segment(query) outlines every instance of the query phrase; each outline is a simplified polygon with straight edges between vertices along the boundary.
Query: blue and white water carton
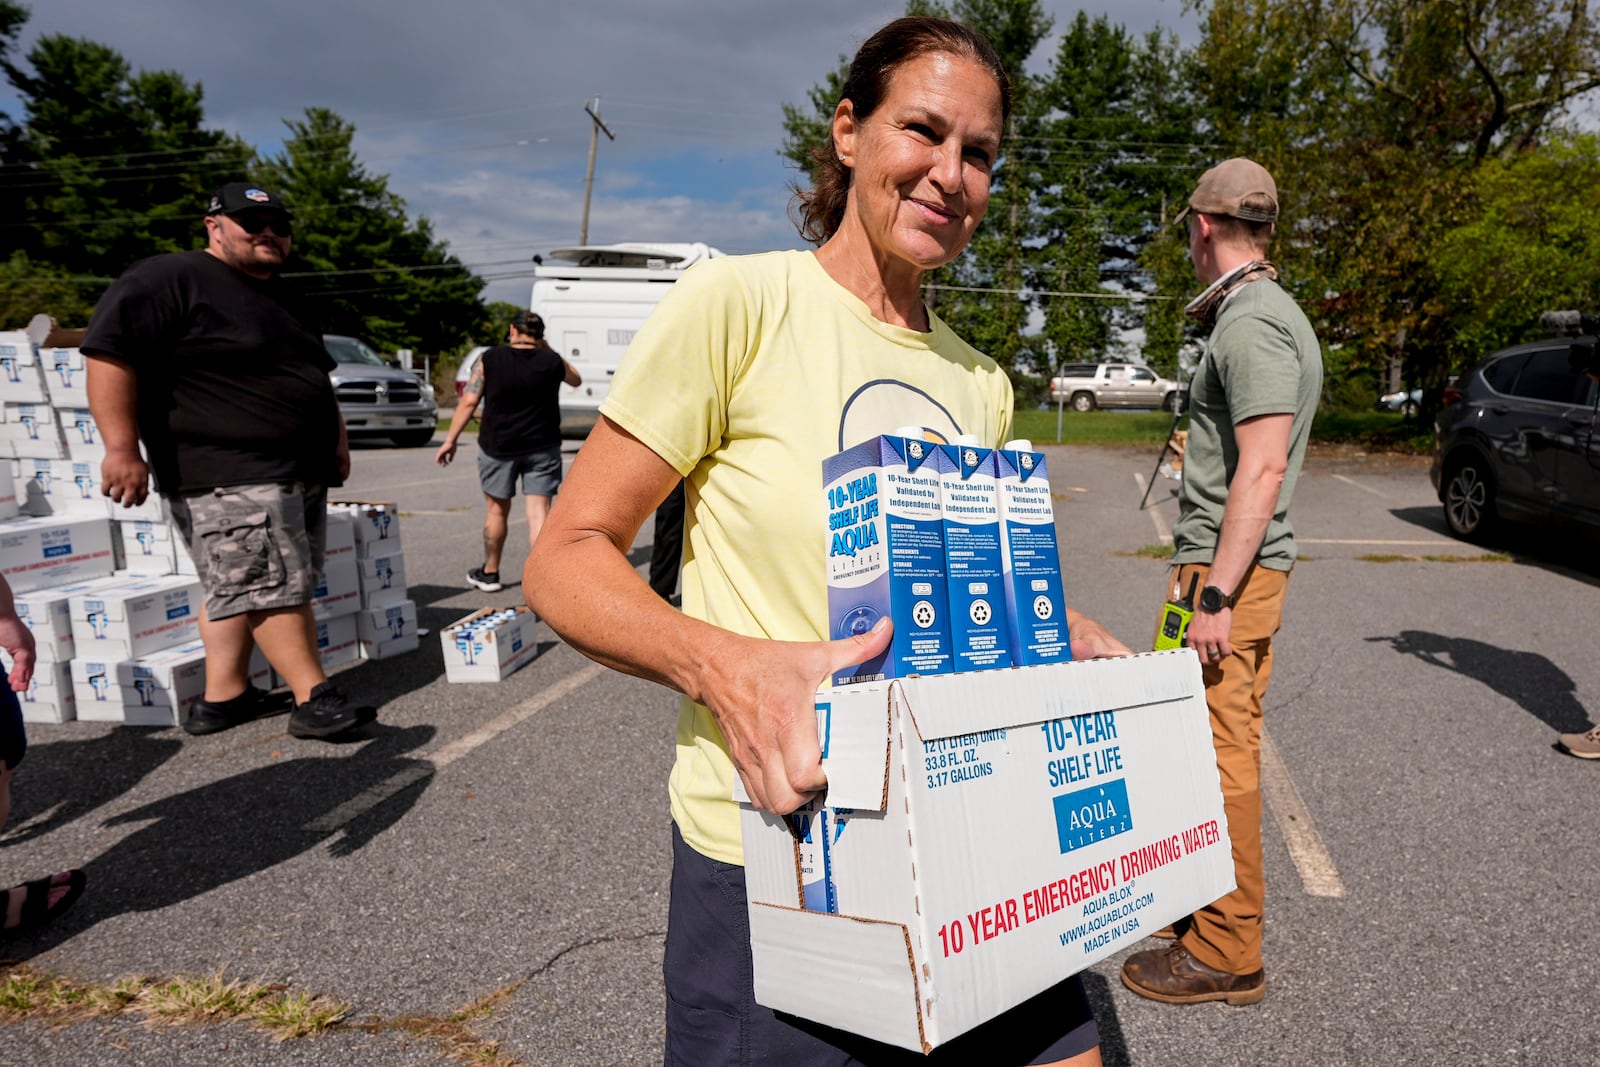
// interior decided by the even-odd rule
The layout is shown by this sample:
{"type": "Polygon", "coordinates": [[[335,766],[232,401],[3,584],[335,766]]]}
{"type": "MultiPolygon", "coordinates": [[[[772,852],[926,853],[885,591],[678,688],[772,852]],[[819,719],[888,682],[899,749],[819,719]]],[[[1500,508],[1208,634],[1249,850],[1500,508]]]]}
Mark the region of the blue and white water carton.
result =
{"type": "Polygon", "coordinates": [[[979,446],[976,437],[963,436],[940,448],[947,459],[941,472],[943,522],[954,671],[958,672],[1011,667],[1009,628],[1006,618],[999,496],[995,450],[979,446]]]}
{"type": "Polygon", "coordinates": [[[918,429],[873,438],[824,461],[823,473],[827,518],[828,605],[831,637],[837,639],[868,632],[885,616],[894,626],[891,645],[884,654],[834,673],[835,684],[950,672],[952,666],[940,485],[943,457],[938,444],[923,440],[918,429]]]}
{"type": "Polygon", "coordinates": [[[1068,661],[1072,659],[1047,460],[1027,439],[1007,442],[997,455],[997,474],[1002,530],[1001,542],[1006,596],[1006,616],[1010,632],[1012,662],[1019,666],[1068,661]]]}

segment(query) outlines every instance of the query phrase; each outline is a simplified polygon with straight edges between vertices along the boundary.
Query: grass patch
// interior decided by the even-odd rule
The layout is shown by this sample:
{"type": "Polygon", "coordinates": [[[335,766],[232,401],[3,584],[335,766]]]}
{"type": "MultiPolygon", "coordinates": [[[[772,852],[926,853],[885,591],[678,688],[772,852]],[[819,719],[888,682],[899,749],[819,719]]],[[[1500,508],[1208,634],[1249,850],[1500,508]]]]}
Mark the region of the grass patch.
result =
{"type": "Polygon", "coordinates": [[[1130,551],[1120,551],[1113,554],[1120,556],[1167,560],[1173,555],[1174,548],[1172,544],[1159,542],[1145,545],[1130,551]]]}
{"type": "Polygon", "coordinates": [[[1513,562],[1513,556],[1498,552],[1486,552],[1475,556],[1467,556],[1448,554],[1407,555],[1401,554],[1366,554],[1356,557],[1362,561],[1378,563],[1413,562],[1470,563],[1506,563],[1513,562]]]}
{"type": "Polygon", "coordinates": [[[469,1023],[488,1016],[524,984],[524,979],[493,991],[446,1016],[403,1016],[393,1020],[376,1020],[356,1024],[356,1028],[371,1032],[396,1030],[433,1042],[447,1058],[480,1067],[521,1067],[520,1062],[501,1050],[498,1041],[480,1039],[469,1027],[469,1023]]]}

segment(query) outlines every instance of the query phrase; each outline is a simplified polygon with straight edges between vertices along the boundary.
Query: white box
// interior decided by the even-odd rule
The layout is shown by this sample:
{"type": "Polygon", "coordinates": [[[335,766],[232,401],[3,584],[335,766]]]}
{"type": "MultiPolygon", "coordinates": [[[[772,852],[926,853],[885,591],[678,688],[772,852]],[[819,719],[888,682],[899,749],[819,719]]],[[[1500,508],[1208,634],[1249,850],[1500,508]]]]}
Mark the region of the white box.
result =
{"type": "Polygon", "coordinates": [[[124,722],[123,692],[117,681],[118,658],[98,659],[79,657],[69,663],[77,717],[79,721],[101,721],[124,722]]]}
{"type": "Polygon", "coordinates": [[[108,501],[101,491],[101,462],[40,458],[14,460],[23,477],[19,489],[21,511],[33,516],[58,516],[67,515],[103,517],[108,514],[108,501]]]}
{"type": "Polygon", "coordinates": [[[116,521],[145,521],[171,523],[171,517],[164,498],[156,492],[153,477],[150,481],[146,498],[140,505],[129,507],[121,505],[106,499],[107,512],[116,521]]]}
{"type": "Polygon", "coordinates": [[[49,402],[49,394],[46,388],[46,380],[42,372],[42,368],[35,363],[24,364],[12,361],[0,360],[0,400],[11,403],[43,404],[49,402]]]}
{"type": "Polygon", "coordinates": [[[403,552],[397,550],[393,552],[380,552],[358,562],[362,608],[375,608],[408,602],[406,595],[407,585],[403,552]]]}
{"type": "Polygon", "coordinates": [[[76,648],[71,622],[70,603],[71,596],[91,593],[96,590],[121,584],[121,579],[110,577],[86,582],[52,587],[14,595],[16,612],[32,632],[36,643],[36,654],[39,662],[64,662],[74,657],[76,648]]]}
{"type": "Polygon", "coordinates": [[[444,628],[441,634],[447,681],[454,683],[497,682],[529,663],[538,654],[535,636],[537,621],[531,610],[521,606],[514,608],[483,608],[444,628]]]}
{"type": "Polygon", "coordinates": [[[71,596],[69,604],[77,656],[103,660],[136,659],[160,650],[199,639],[199,617],[204,596],[200,583],[192,577],[174,575],[157,577],[133,577],[103,588],[71,596]]]}
{"type": "Polygon", "coordinates": [[[40,348],[37,353],[38,364],[51,404],[56,407],[88,408],[87,379],[84,355],[78,348],[40,348]]]}
{"type": "Polygon", "coordinates": [[[1233,889],[1233,867],[1201,673],[1192,649],[1128,657],[857,684],[818,693],[819,729],[828,781],[821,838],[812,812],[786,818],[741,808],[756,996],[761,1004],[909,1049],[927,1052],[1233,889]],[[818,863],[818,850],[795,837],[798,828],[825,845],[823,890],[809,899],[837,911],[807,910],[801,865],[818,863]]]}
{"type": "Polygon", "coordinates": [[[37,355],[33,341],[25,330],[0,331],[0,370],[4,370],[9,365],[37,365],[37,355]]]}
{"type": "Polygon", "coordinates": [[[153,725],[177,725],[180,721],[182,711],[204,696],[206,681],[206,658],[204,645],[197,640],[139,658],[118,663],[115,667],[124,710],[124,721],[153,725]]]}
{"type": "Polygon", "coordinates": [[[89,460],[99,461],[105,457],[105,447],[89,407],[57,407],[56,412],[62,436],[65,441],[69,457],[74,460],[84,461],[89,460]]]}
{"type": "Polygon", "coordinates": [[[324,549],[325,559],[356,557],[355,525],[354,517],[351,512],[334,506],[327,508],[324,549]]]}
{"type": "Polygon", "coordinates": [[[409,600],[401,600],[391,604],[364,609],[356,615],[358,640],[363,658],[376,660],[415,650],[420,646],[415,603],[409,600]]]}
{"type": "Polygon", "coordinates": [[[28,688],[18,695],[24,722],[61,723],[76,720],[76,703],[69,661],[63,661],[37,663],[28,688]]]}
{"type": "Polygon", "coordinates": [[[114,565],[110,519],[67,516],[19,519],[0,524],[0,570],[15,593],[110,576],[114,565]]]}
{"type": "Polygon", "coordinates": [[[325,672],[358,659],[360,655],[356,617],[353,613],[315,621],[317,646],[325,672]]]}
{"type": "Polygon", "coordinates": [[[177,570],[176,544],[167,526],[145,522],[120,522],[118,542],[121,550],[121,568],[131,574],[155,576],[176,574],[177,570]],[[166,532],[163,537],[159,531],[166,532]]]}
{"type": "Polygon", "coordinates": [[[326,619],[353,614],[361,609],[361,600],[358,561],[348,555],[326,560],[311,602],[313,616],[318,619],[326,619]]]}
{"type": "Polygon", "coordinates": [[[21,494],[13,472],[15,464],[22,461],[0,459],[0,520],[9,520],[17,517],[21,511],[21,494]]]}
{"type": "Polygon", "coordinates": [[[67,453],[53,409],[41,403],[6,403],[0,404],[0,439],[6,442],[10,455],[20,458],[67,458],[67,453]]]}
{"type": "Polygon", "coordinates": [[[330,511],[337,509],[348,512],[352,517],[357,553],[360,558],[367,558],[373,554],[401,549],[399,513],[397,505],[391,502],[329,502],[330,511]]]}

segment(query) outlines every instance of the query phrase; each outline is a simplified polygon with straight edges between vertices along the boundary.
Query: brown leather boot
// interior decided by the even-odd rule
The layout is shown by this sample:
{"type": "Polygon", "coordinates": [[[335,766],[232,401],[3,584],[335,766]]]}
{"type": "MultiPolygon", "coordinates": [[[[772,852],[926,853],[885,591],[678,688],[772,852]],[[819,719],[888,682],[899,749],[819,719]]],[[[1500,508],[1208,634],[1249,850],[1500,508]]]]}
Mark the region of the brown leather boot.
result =
{"type": "Polygon", "coordinates": [[[1254,1004],[1263,999],[1266,989],[1263,969],[1247,975],[1235,975],[1209,967],[1193,957],[1180,941],[1170,946],[1134,954],[1124,963],[1121,976],[1125,985],[1139,995],[1161,1002],[1183,1004],[1222,1001],[1235,1006],[1254,1004]]]}

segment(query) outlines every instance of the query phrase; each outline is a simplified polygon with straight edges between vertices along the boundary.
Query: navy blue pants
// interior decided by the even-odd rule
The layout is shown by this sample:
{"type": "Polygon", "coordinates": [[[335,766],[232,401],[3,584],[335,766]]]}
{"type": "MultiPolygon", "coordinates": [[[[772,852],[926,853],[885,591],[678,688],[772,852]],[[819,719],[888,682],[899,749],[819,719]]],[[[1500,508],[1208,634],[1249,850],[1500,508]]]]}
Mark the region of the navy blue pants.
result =
{"type": "Polygon", "coordinates": [[[13,770],[21,761],[26,749],[26,737],[19,699],[11,689],[4,669],[0,667],[0,761],[13,770]]]}

